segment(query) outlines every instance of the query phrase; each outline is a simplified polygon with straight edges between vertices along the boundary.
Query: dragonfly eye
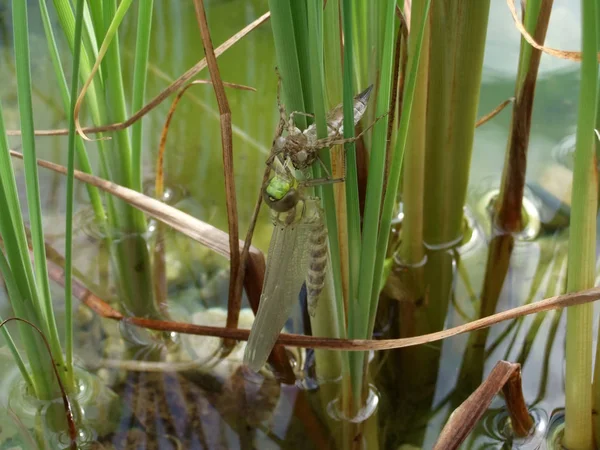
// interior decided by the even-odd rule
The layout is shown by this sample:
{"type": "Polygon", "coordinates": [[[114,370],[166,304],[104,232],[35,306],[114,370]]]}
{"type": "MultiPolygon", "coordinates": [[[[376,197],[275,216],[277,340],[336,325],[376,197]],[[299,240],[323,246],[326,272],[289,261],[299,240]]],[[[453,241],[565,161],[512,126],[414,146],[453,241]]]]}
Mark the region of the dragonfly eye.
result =
{"type": "Polygon", "coordinates": [[[295,207],[299,200],[299,192],[295,189],[291,188],[282,198],[278,199],[271,196],[267,193],[263,191],[263,198],[265,202],[269,207],[275,211],[280,212],[286,212],[290,210],[295,207]]]}

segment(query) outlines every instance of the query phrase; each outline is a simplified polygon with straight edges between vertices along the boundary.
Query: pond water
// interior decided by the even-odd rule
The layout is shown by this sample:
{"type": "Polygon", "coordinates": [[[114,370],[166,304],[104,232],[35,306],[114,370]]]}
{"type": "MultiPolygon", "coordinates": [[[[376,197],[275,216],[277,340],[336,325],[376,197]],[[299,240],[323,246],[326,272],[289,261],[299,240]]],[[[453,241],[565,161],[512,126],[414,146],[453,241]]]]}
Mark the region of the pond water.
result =
{"type": "MultiPolygon", "coordinates": [[[[109,381],[125,405],[117,421],[122,429],[136,432],[118,435],[103,448],[273,448],[322,448],[328,437],[307,416],[308,404],[317,405],[315,380],[308,379],[305,390],[268,381],[258,385],[252,397],[242,401],[233,376],[241,355],[239,347],[225,362],[214,359],[216,339],[183,337],[180,343],[189,354],[189,359],[159,366],[145,366],[123,360],[123,354],[97,346],[110,346],[112,336],[118,345],[119,327],[100,321],[81,308],[78,327],[80,363],[109,381]],[[308,442],[302,428],[311,430],[308,442]]],[[[277,120],[275,58],[270,26],[268,22],[237,43],[218,59],[223,80],[254,87],[256,92],[227,89],[233,125],[234,168],[241,233],[245,233],[260,187],[264,166],[277,120]]],[[[165,180],[172,205],[225,231],[227,226],[218,108],[210,84],[191,87],[174,114],[166,147],[165,180]]],[[[499,359],[522,362],[525,398],[537,419],[539,434],[530,442],[513,444],[521,448],[546,448],[542,438],[551,422],[560,422],[564,398],[564,314],[554,312],[492,327],[487,336],[487,349],[479,368],[485,376],[499,359]]],[[[461,393],[461,364],[470,337],[466,335],[446,340],[441,347],[435,386],[430,386],[431,412],[419,412],[420,422],[405,419],[414,413],[394,384],[419,374],[399,374],[390,361],[407,357],[393,352],[374,358],[373,377],[381,398],[376,426],[380,433],[380,448],[406,448],[431,448],[461,393]]],[[[561,188],[569,189],[569,158],[577,115],[578,65],[543,55],[534,108],[527,177],[533,189],[527,194],[544,219],[550,206],[535,188],[546,177],[565,176],[561,188]]],[[[471,240],[460,248],[461,261],[445,326],[454,326],[476,316],[490,231],[485,210],[491,195],[499,186],[510,116],[508,109],[476,131],[468,199],[469,214],[476,225],[471,240]]],[[[209,324],[221,323],[225,317],[217,307],[227,304],[227,262],[187,238],[168,233],[168,249],[171,313],[175,318],[209,324]]],[[[550,296],[565,277],[565,227],[537,229],[533,220],[531,235],[516,242],[510,268],[496,308],[501,310],[550,296]]],[[[147,95],[150,99],[204,56],[192,3],[156,0],[147,95]]],[[[513,95],[520,40],[504,1],[493,0],[490,15],[479,116],[513,95]]],[[[84,186],[76,183],[76,267],[81,278],[105,299],[115,295],[109,282],[110,265],[97,245],[102,232],[95,229],[84,186]]],[[[36,129],[64,127],[65,119],[53,77],[37,6],[32,0],[30,13],[36,129]]],[[[215,47],[268,10],[267,0],[210,0],[205,2],[215,47]]],[[[18,128],[9,0],[0,0],[0,94],[9,130],[18,128]]],[[[61,253],[63,248],[65,183],[61,175],[40,171],[47,241],[61,253]]],[[[579,49],[579,3],[568,0],[555,0],[546,44],[552,47],[573,50],[579,49]]],[[[485,418],[462,448],[510,448],[503,434],[506,420],[503,400],[496,398],[485,418]]],[[[144,119],[144,179],[149,193],[153,190],[154,168],[160,134],[170,105],[167,100],[144,119]]],[[[122,27],[123,75],[128,89],[132,77],[135,19],[129,18],[122,27]]],[[[38,138],[38,157],[66,164],[66,138],[38,138]]],[[[264,207],[252,242],[266,253],[272,228],[264,207]]],[[[11,315],[4,291],[0,293],[2,315],[11,315]]],[[[59,314],[62,310],[61,287],[53,287],[59,314]]],[[[248,328],[253,316],[245,309],[241,326],[248,328]]],[[[11,145],[18,148],[19,138],[10,138],[11,145]]],[[[3,364],[8,379],[12,365],[3,364]]],[[[199,77],[210,77],[205,70],[199,77]]]]}

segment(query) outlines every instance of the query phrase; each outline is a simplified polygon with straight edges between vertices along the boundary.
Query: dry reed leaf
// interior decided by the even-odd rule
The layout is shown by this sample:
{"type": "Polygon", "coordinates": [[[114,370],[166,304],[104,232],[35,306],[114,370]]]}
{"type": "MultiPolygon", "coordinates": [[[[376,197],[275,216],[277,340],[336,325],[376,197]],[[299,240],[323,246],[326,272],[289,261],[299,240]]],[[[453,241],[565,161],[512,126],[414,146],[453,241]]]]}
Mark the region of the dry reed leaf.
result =
{"type": "MultiPolygon", "coordinates": [[[[324,338],[291,334],[280,334],[277,344],[301,347],[351,351],[384,350],[420,345],[441,340],[461,334],[489,327],[503,321],[541,312],[588,303],[600,299],[600,286],[583,291],[551,297],[537,302],[524,305],[501,312],[449,329],[409,338],[373,340],[324,338]]],[[[124,200],[162,222],[181,232],[225,257],[229,257],[228,237],[225,233],[166,204],[137,192],[80,171],[75,171],[75,178],[91,184],[124,200]]],[[[247,340],[250,330],[244,330],[202,326],[170,321],[158,321],[135,318],[125,318],[130,322],[152,329],[218,337],[240,340],[247,340]]],[[[38,160],[40,166],[63,174],[67,171],[63,166],[43,160],[38,160]]],[[[262,259],[262,254],[257,248],[252,248],[252,254],[262,259]]],[[[22,154],[11,150],[11,155],[22,159],[22,154]]],[[[253,290],[260,293],[260,287],[257,283],[253,290]]],[[[261,279],[251,280],[260,283],[261,279]]],[[[241,247],[245,243],[240,241],[241,247]]]]}
{"type": "MultiPolygon", "coordinates": [[[[507,0],[507,4],[517,28],[525,40],[533,47],[547,54],[558,58],[580,62],[582,59],[582,53],[575,51],[567,51],[544,46],[539,44],[527,31],[517,13],[515,4],[515,0],[507,0]]],[[[600,62],[600,52],[598,55],[598,59],[600,62]]]]}
{"type": "Polygon", "coordinates": [[[523,437],[527,435],[533,426],[533,421],[528,412],[522,393],[520,371],[520,364],[511,363],[506,361],[499,361],[485,380],[459,407],[454,410],[445,426],[442,430],[433,450],[453,450],[458,448],[474,428],[488,408],[494,397],[503,390],[512,425],[516,435],[523,437]]]}
{"type": "MultiPolygon", "coordinates": [[[[73,173],[76,179],[95,186],[127,202],[152,217],[173,228],[223,256],[229,259],[229,239],[226,233],[212,226],[155,199],[133,190],[95,176],[77,170],[73,173]]],[[[65,175],[66,167],[44,160],[37,160],[40,166],[65,175]]],[[[22,154],[11,150],[10,152],[12,156],[22,159],[22,154]]],[[[253,252],[261,253],[258,249],[253,248],[253,252]]]]}
{"type": "Polygon", "coordinates": [[[475,128],[477,128],[486,123],[490,120],[496,116],[507,106],[515,101],[514,97],[505,100],[501,103],[493,110],[476,121],[475,128]]]}

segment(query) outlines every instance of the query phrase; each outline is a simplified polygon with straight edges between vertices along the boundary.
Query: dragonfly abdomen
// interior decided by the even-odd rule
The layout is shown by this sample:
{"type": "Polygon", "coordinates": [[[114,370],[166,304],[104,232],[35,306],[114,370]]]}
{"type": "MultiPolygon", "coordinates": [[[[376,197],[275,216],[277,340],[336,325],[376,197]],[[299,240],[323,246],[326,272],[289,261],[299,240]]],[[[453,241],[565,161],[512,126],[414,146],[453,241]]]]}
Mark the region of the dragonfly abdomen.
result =
{"type": "Polygon", "coordinates": [[[309,235],[308,243],[309,259],[308,270],[306,279],[307,297],[309,311],[311,315],[314,315],[318,299],[324,287],[325,281],[327,261],[328,257],[327,236],[327,230],[324,223],[320,220],[309,235]]]}

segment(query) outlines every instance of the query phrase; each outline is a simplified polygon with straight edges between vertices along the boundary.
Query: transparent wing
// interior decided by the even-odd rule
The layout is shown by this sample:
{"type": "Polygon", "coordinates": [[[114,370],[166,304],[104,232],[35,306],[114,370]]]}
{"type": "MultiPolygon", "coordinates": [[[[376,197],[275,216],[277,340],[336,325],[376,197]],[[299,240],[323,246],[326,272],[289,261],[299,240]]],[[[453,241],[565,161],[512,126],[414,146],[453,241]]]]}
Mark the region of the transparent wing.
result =
{"type": "Polygon", "coordinates": [[[292,307],[298,300],[298,295],[307,272],[308,256],[306,249],[307,238],[311,227],[301,221],[300,223],[288,225],[276,223],[271,240],[268,255],[266,272],[258,312],[252,327],[244,355],[244,363],[249,366],[252,370],[257,371],[264,365],[275,343],[279,334],[290,314],[292,307]]]}
{"type": "MultiPolygon", "coordinates": [[[[328,127],[328,137],[331,137],[343,134],[343,104],[340,104],[328,112],[326,120],[328,127]]],[[[373,85],[372,85],[354,97],[353,104],[354,124],[355,126],[362,117],[366,109],[368,100],[372,91],[373,85]]],[[[308,137],[316,139],[317,135],[316,124],[312,123],[303,133],[308,137]]]]}

